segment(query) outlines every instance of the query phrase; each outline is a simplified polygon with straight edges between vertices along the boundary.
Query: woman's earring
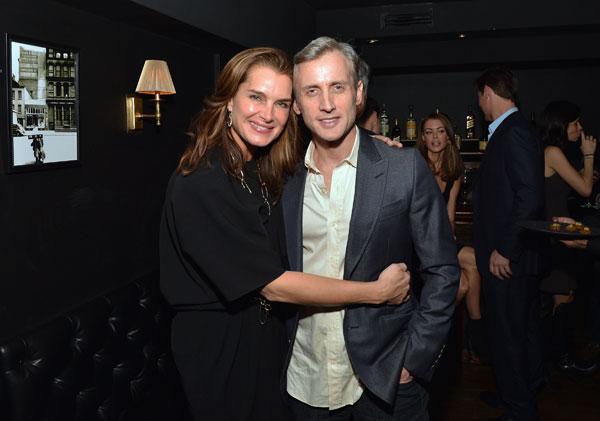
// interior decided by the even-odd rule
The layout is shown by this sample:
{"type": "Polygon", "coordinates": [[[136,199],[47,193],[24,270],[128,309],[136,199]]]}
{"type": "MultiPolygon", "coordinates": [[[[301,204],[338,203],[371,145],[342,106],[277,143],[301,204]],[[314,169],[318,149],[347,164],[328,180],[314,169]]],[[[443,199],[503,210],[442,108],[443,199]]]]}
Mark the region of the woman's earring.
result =
{"type": "Polygon", "coordinates": [[[228,111],[226,122],[226,126],[229,128],[231,128],[233,123],[232,118],[232,112],[230,111],[228,111]]]}

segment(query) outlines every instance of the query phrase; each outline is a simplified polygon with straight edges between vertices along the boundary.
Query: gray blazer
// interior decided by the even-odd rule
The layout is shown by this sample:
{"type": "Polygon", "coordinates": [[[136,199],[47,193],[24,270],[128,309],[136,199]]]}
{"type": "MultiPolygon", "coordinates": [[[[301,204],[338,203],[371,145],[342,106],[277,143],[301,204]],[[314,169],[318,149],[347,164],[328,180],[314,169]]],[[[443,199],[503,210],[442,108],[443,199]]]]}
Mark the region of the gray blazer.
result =
{"type": "MultiPolygon", "coordinates": [[[[355,372],[367,389],[388,403],[393,404],[402,367],[407,369],[418,379],[429,380],[438,361],[449,331],[459,279],[456,244],[453,238],[445,204],[431,171],[418,151],[412,148],[401,149],[393,148],[373,139],[361,129],[354,202],[345,259],[344,279],[361,280],[375,280],[383,269],[393,262],[406,262],[414,279],[417,275],[423,281],[420,297],[413,297],[403,305],[357,305],[346,308],[343,328],[348,354],[355,372]],[[420,263],[413,262],[414,251],[420,263]]],[[[302,271],[302,206],[307,169],[302,165],[286,185],[282,199],[288,256],[292,270],[302,271]]],[[[294,338],[298,323],[298,316],[288,324],[289,337],[294,338]]]]}

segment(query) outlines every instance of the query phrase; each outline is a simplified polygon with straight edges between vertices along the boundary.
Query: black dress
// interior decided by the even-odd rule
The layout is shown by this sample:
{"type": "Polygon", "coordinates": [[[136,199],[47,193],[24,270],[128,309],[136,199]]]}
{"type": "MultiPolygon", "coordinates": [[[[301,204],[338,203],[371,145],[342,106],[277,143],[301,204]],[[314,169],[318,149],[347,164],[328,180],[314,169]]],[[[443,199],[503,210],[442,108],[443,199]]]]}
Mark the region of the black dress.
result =
{"type": "Polygon", "coordinates": [[[555,172],[551,177],[545,177],[545,210],[547,219],[550,220],[555,216],[569,216],[568,201],[569,196],[572,190],[570,186],[561,178],[559,174],[555,172]]]}
{"type": "Polygon", "coordinates": [[[280,276],[286,269],[282,234],[283,228],[281,210],[275,205],[270,215],[262,197],[254,162],[247,163],[244,170],[245,180],[252,193],[242,187],[240,181],[227,176],[221,166],[219,150],[210,156],[211,167],[199,169],[186,177],[175,173],[168,184],[160,232],[161,290],[176,312],[172,325],[172,346],[174,358],[195,420],[285,420],[290,418],[280,392],[280,381],[287,344],[284,327],[279,317],[283,308],[273,304],[273,310],[267,315],[258,302],[258,292],[263,286],[280,276]]]}
{"type": "MultiPolygon", "coordinates": [[[[450,199],[450,193],[454,183],[457,179],[453,179],[446,182],[446,185],[444,191],[442,192],[445,202],[448,203],[450,199]]],[[[457,254],[465,246],[464,244],[457,242],[457,254]]]]}
{"type": "Polygon", "coordinates": [[[448,180],[446,183],[445,188],[442,194],[446,203],[448,203],[450,199],[450,193],[454,183],[457,180],[455,179],[451,180],[448,180]]]}
{"type": "MultiPolygon", "coordinates": [[[[552,268],[550,274],[540,281],[540,289],[545,292],[553,294],[570,295],[577,287],[577,281],[575,276],[578,259],[576,250],[567,248],[563,244],[556,241],[552,241],[550,251],[552,259],[552,268]]],[[[568,205],[568,198],[572,190],[570,186],[562,179],[558,173],[554,173],[551,177],[545,177],[545,203],[546,219],[550,220],[555,216],[569,216],[568,205]]]]}

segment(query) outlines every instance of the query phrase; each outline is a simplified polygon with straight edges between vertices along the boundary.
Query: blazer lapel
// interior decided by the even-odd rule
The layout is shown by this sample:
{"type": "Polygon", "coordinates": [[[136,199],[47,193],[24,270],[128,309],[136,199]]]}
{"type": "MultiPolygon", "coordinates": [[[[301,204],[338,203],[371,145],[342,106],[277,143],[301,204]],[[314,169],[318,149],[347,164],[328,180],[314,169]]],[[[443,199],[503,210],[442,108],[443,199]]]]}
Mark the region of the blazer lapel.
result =
{"type": "Polygon", "coordinates": [[[489,164],[489,160],[494,161],[494,154],[500,147],[504,139],[504,134],[513,123],[513,120],[517,118],[519,111],[517,111],[509,115],[496,129],[489,139],[486,149],[479,166],[474,180],[473,181],[473,196],[472,203],[474,203],[477,207],[480,201],[481,188],[482,188],[481,184],[482,176],[489,164]]]}
{"type": "Polygon", "coordinates": [[[479,168],[480,170],[485,167],[487,161],[489,156],[493,155],[494,150],[496,149],[503,140],[503,136],[506,131],[512,124],[514,118],[518,115],[518,111],[509,115],[496,129],[493,134],[489,137],[487,146],[481,162],[479,168]]]}
{"type": "MultiPolygon", "coordinates": [[[[519,117],[519,110],[506,117],[493,133],[488,140],[488,147],[494,144],[494,142],[498,143],[502,141],[505,132],[514,124],[514,120],[519,117]]],[[[487,147],[486,152],[487,154],[487,147]]],[[[485,153],[484,156],[485,158],[485,153]]]]}
{"type": "Polygon", "coordinates": [[[286,247],[291,270],[302,271],[303,262],[302,251],[302,218],[303,200],[306,176],[306,169],[304,165],[300,164],[295,174],[290,178],[285,187],[282,199],[283,213],[286,236],[286,247]]]}
{"type": "Polygon", "coordinates": [[[378,217],[385,189],[388,164],[386,160],[382,159],[374,144],[375,140],[360,130],[360,144],[357,165],[355,193],[349,230],[349,234],[345,257],[344,279],[350,279],[366,247],[374,228],[375,223],[378,217]]]}

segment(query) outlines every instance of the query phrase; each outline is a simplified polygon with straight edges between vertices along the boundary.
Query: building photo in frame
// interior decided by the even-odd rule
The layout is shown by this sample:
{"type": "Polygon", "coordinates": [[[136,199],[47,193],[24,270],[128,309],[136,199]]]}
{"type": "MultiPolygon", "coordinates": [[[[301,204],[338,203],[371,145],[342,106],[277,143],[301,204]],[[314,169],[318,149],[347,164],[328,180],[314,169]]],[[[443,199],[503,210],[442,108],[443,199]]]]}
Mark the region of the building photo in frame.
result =
{"type": "Polygon", "coordinates": [[[41,42],[17,38],[9,35],[7,39],[8,113],[8,139],[9,171],[18,171],[77,165],[79,161],[79,146],[78,103],[79,99],[78,80],[78,52],[72,48],[47,44],[41,42]]]}

